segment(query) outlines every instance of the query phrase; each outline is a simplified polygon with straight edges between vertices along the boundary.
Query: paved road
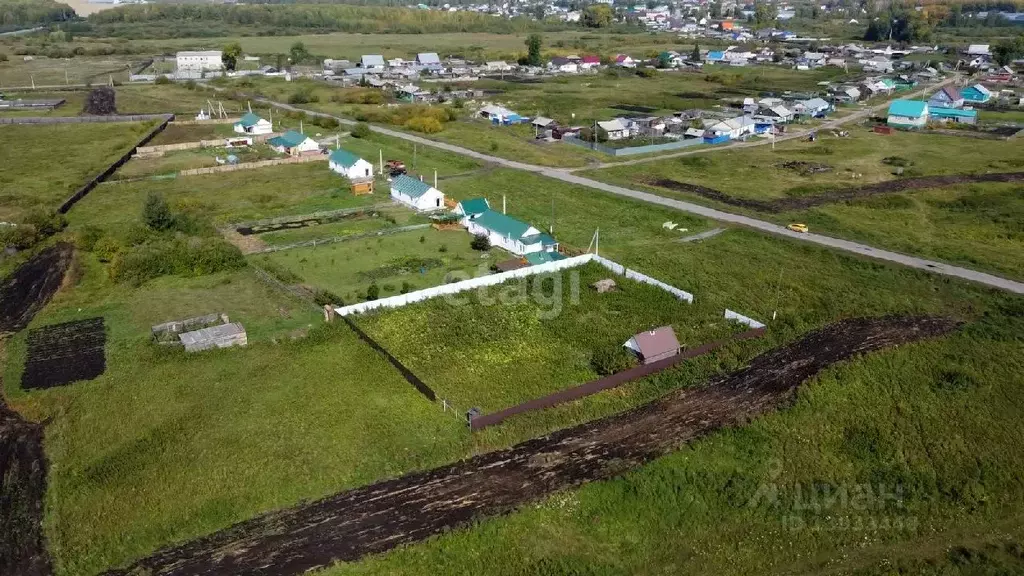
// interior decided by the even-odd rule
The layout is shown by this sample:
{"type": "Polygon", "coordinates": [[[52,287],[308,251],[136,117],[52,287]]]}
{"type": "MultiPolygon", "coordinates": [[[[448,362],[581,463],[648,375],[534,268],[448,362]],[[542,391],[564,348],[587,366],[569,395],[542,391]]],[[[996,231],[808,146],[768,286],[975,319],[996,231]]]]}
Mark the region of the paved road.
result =
{"type": "MultiPolygon", "coordinates": [[[[812,233],[799,233],[788,230],[785,226],[696,204],[602,182],[574,174],[569,170],[534,165],[489,155],[458,146],[378,126],[371,126],[372,131],[510,168],[527,171],[565,182],[683,211],[718,221],[731,223],[790,238],[927,271],[968,280],[1018,294],[1024,294],[1024,283],[961,267],[876,248],[864,244],[812,233]]],[[[834,128],[846,123],[855,121],[887,106],[887,103],[820,125],[817,130],[834,128]]],[[[344,124],[355,125],[354,121],[304,109],[262,98],[254,99],[283,109],[304,112],[309,115],[333,118],[344,124]]],[[[746,146],[763,145],[771,141],[743,143],[746,146]]],[[[661,160],[672,155],[655,157],[649,160],[661,160]]],[[[801,134],[793,134],[786,137],[795,138],[801,134]]],[[[938,84],[924,90],[933,90],[938,84]]]]}

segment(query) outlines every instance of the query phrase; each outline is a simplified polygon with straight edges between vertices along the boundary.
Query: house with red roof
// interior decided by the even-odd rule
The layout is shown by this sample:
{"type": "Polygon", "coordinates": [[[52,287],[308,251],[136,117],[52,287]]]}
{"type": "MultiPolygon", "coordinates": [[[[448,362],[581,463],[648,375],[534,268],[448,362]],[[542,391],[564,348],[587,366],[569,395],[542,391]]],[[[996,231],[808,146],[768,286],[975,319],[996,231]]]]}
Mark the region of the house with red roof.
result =
{"type": "Polygon", "coordinates": [[[615,59],[616,65],[626,68],[636,68],[636,61],[628,55],[622,54],[618,54],[615,59]]]}
{"type": "Polygon", "coordinates": [[[586,70],[594,68],[599,67],[601,63],[600,57],[592,55],[587,56],[583,56],[579,64],[579,68],[586,70]]]}

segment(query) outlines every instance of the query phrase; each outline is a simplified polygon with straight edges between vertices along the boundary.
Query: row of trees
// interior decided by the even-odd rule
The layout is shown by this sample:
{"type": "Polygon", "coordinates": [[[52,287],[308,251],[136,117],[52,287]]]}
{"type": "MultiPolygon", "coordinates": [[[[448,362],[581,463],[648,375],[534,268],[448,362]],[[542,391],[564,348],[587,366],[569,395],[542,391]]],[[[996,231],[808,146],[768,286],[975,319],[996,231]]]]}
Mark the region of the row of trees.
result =
{"type": "Polygon", "coordinates": [[[879,14],[871,19],[864,37],[866,41],[891,41],[911,43],[916,42],[930,42],[932,34],[932,27],[927,20],[925,15],[916,11],[907,11],[896,5],[892,5],[889,10],[879,14]]]}
{"type": "Polygon", "coordinates": [[[0,0],[0,30],[5,30],[30,27],[71,20],[76,17],[75,11],[68,5],[50,0],[0,0]]]}
{"type": "Polygon", "coordinates": [[[1000,42],[995,45],[992,50],[993,58],[995,62],[1002,66],[1007,65],[1014,60],[1020,58],[1024,58],[1024,33],[1013,39],[1007,39],[1000,42]]]}

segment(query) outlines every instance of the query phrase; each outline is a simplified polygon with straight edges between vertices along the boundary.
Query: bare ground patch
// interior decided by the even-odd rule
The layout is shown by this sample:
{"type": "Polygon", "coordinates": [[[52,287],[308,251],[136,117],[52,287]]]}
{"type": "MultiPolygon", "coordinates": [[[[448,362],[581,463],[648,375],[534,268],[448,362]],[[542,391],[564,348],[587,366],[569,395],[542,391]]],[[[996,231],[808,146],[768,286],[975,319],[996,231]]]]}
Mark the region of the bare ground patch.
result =
{"type": "Polygon", "coordinates": [[[208,536],[164,550],[112,574],[189,575],[238,574],[296,574],[339,561],[349,561],[423,539],[482,518],[511,512],[517,507],[563,489],[623,473],[720,428],[745,424],[759,415],[789,406],[799,385],[828,366],[859,354],[949,333],[959,325],[955,320],[937,317],[886,317],[844,320],[811,333],[796,342],[759,355],[744,369],[712,379],[705,387],[675,391],[658,400],[629,411],[446,466],[342,492],[315,502],[263,515],[208,536]]]}
{"type": "Polygon", "coordinates": [[[40,309],[48,302],[60,287],[72,260],[73,248],[70,244],[62,243],[44,250],[17,268],[12,274],[0,281],[0,335],[17,332],[26,326],[40,309]]]}

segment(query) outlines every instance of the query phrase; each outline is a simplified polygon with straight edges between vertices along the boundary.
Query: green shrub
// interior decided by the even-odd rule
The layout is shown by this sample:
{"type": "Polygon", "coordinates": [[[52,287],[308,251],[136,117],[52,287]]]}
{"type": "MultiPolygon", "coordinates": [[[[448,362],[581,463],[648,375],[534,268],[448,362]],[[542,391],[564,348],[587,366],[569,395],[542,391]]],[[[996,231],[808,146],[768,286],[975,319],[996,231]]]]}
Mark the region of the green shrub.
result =
{"type": "Polygon", "coordinates": [[[593,355],[591,361],[592,366],[596,373],[602,376],[606,376],[617,373],[635,366],[637,361],[635,356],[620,345],[616,345],[611,347],[599,349],[593,355]]]}
{"type": "Polygon", "coordinates": [[[154,241],[121,251],[114,256],[110,268],[110,276],[114,281],[140,285],[150,279],[166,275],[191,276],[199,276],[226,270],[239,269],[246,265],[245,260],[238,248],[220,239],[177,238],[167,241],[154,241]]]}
{"type": "Polygon", "coordinates": [[[319,101],[318,95],[314,94],[312,88],[308,87],[303,87],[298,90],[289,96],[288,101],[289,104],[301,104],[314,103],[319,101]]]}
{"type": "Polygon", "coordinates": [[[491,248],[491,244],[488,236],[483,234],[474,235],[470,243],[470,247],[474,250],[482,251],[486,251],[491,248]]]}
{"type": "Polygon", "coordinates": [[[160,75],[162,76],[158,76],[154,81],[154,84],[159,85],[167,85],[171,84],[171,80],[166,76],[160,75]]]}
{"type": "Polygon", "coordinates": [[[437,119],[429,117],[415,117],[408,120],[404,123],[405,127],[411,130],[427,134],[432,134],[437,133],[443,130],[442,122],[437,119]]]}
{"type": "Polygon", "coordinates": [[[142,220],[149,228],[159,231],[167,231],[174,227],[175,220],[166,202],[160,194],[151,192],[148,196],[143,209],[142,220]]]}
{"type": "Polygon", "coordinates": [[[318,306],[333,305],[343,305],[344,303],[343,299],[338,295],[332,292],[325,290],[317,290],[314,296],[314,301],[318,306]]]}
{"type": "Polygon", "coordinates": [[[366,293],[366,300],[370,301],[378,299],[379,297],[380,290],[375,281],[368,286],[366,293]]]}
{"type": "Polygon", "coordinates": [[[91,250],[101,262],[111,262],[117,255],[121,251],[121,247],[117,240],[109,236],[102,236],[93,246],[91,250]]]}
{"type": "Polygon", "coordinates": [[[366,138],[370,136],[371,132],[370,128],[368,124],[364,122],[359,122],[353,127],[351,131],[351,135],[356,138],[366,138]]]}

